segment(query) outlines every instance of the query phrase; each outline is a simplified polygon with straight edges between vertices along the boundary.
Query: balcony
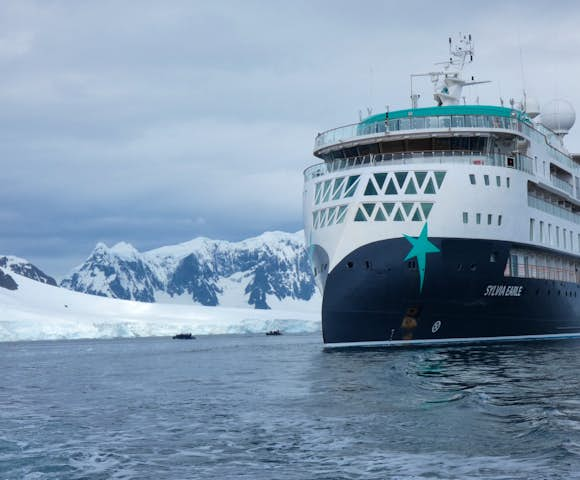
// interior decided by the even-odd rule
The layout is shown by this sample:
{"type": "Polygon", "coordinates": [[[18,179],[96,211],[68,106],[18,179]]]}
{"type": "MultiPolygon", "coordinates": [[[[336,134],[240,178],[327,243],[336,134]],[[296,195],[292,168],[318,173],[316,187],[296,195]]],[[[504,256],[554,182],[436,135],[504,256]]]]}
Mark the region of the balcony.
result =
{"type": "Polygon", "coordinates": [[[408,152],[402,153],[369,155],[344,159],[339,159],[329,162],[314,165],[304,170],[305,181],[324,175],[338,171],[364,167],[423,164],[427,163],[444,164],[467,164],[481,166],[496,166],[512,168],[533,174],[533,160],[524,155],[510,156],[497,154],[487,155],[469,151],[429,151],[427,152],[408,152]]]}
{"type": "Polygon", "coordinates": [[[566,181],[560,178],[555,175],[551,174],[550,176],[550,180],[553,186],[567,193],[568,195],[573,196],[573,185],[572,185],[566,181]]]}

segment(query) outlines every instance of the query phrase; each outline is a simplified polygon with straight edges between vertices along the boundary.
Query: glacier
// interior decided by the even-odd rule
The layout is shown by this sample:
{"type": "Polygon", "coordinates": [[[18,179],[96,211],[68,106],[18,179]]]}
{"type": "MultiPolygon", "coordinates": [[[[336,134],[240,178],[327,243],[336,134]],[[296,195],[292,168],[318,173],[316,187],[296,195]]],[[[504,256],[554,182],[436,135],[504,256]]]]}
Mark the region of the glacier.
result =
{"type": "Polygon", "coordinates": [[[15,291],[0,287],[0,341],[113,338],[121,337],[171,336],[177,333],[190,332],[195,335],[259,333],[278,328],[286,333],[308,333],[320,331],[320,311],[291,311],[279,309],[261,310],[248,308],[150,303],[109,298],[77,292],[31,279],[11,271],[10,275],[19,286],[15,291]]]}

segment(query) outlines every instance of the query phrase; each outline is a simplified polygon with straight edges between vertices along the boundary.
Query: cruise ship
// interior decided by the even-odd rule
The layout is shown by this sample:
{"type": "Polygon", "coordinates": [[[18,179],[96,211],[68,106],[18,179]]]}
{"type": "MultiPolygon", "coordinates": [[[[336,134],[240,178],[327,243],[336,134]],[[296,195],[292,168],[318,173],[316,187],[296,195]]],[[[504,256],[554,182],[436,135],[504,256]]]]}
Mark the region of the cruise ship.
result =
{"type": "MultiPolygon", "coordinates": [[[[323,294],[322,323],[324,345],[328,347],[425,344],[580,337],[580,156],[568,153],[563,140],[575,122],[574,108],[564,99],[549,100],[540,110],[538,102],[529,98],[489,106],[465,100],[463,88],[481,82],[463,72],[475,54],[471,36],[461,35],[457,41],[449,40],[449,58],[435,71],[422,74],[433,82],[433,106],[418,106],[419,95],[412,88],[411,108],[375,114],[352,124],[317,134],[313,153],[320,162],[306,169],[303,195],[305,234],[317,286],[323,294]]],[[[411,84],[416,83],[419,75],[411,75],[411,84]]]]}

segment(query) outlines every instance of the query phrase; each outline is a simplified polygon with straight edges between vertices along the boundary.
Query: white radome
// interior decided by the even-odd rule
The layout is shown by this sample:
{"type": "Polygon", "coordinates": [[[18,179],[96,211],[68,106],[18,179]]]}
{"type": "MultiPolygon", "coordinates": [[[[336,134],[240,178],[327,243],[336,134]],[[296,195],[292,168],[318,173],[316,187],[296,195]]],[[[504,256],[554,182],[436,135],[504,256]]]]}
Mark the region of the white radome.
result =
{"type": "Polygon", "coordinates": [[[542,108],[541,121],[542,125],[543,125],[556,133],[556,134],[563,135],[567,134],[574,124],[576,117],[575,111],[571,103],[563,99],[556,99],[549,102],[542,108]]]}

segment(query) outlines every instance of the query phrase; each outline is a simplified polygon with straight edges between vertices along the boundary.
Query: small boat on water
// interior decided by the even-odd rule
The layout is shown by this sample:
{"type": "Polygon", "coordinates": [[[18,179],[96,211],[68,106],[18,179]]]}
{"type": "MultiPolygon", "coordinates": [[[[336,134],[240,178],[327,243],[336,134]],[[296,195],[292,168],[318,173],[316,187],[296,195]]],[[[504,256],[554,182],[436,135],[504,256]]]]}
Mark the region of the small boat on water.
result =
{"type": "Polygon", "coordinates": [[[179,333],[181,334],[177,334],[172,337],[174,339],[178,339],[189,340],[197,338],[190,333],[179,333]]]}
{"type": "Polygon", "coordinates": [[[270,336],[278,336],[282,335],[282,332],[279,330],[271,330],[265,333],[267,334],[265,335],[270,336]]]}

